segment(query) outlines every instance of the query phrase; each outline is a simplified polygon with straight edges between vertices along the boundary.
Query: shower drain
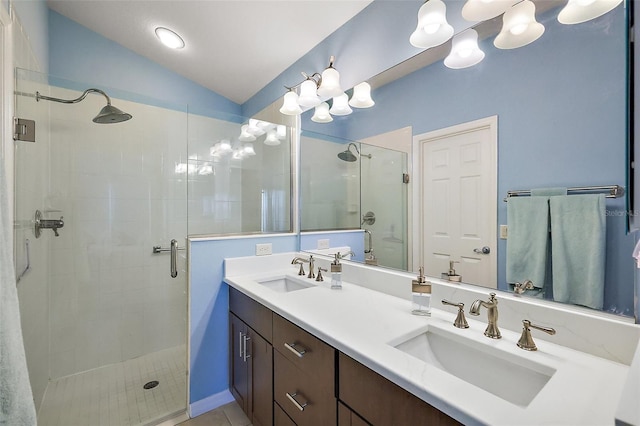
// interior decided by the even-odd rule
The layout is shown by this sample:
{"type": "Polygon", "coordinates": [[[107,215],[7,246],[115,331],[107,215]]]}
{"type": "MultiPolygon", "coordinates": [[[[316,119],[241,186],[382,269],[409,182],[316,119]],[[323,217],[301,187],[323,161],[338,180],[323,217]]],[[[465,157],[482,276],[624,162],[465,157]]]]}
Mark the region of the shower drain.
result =
{"type": "Polygon", "coordinates": [[[143,387],[145,390],[152,389],[158,386],[159,384],[159,382],[157,381],[149,381],[151,382],[147,382],[143,387]]]}

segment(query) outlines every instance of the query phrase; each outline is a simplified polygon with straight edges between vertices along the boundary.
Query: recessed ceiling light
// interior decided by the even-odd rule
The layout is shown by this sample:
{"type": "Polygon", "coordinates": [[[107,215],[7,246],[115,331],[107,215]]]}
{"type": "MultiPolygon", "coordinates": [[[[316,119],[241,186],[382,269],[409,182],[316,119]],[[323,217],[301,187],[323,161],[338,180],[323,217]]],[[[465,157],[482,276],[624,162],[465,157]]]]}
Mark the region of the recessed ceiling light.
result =
{"type": "Polygon", "coordinates": [[[170,48],[175,49],[180,49],[185,47],[185,44],[183,40],[178,34],[171,30],[163,27],[157,27],[155,30],[155,34],[164,45],[170,48]]]}

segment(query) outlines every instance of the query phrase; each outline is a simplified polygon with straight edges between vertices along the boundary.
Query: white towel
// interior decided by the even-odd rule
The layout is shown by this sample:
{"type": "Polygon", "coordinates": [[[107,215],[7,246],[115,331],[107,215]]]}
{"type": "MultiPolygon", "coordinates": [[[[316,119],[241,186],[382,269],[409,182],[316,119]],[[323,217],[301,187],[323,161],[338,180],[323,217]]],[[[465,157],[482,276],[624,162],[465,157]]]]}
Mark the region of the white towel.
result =
{"type": "Polygon", "coordinates": [[[640,268],[640,239],[639,239],[635,246],[634,251],[633,249],[632,257],[636,260],[636,264],[637,268],[640,268]]]}
{"type": "Polygon", "coordinates": [[[15,426],[25,426],[36,425],[36,415],[32,392],[29,380],[24,349],[20,319],[19,306],[11,249],[7,241],[11,241],[10,237],[11,229],[8,219],[8,207],[5,171],[0,169],[0,337],[0,425],[15,426]]]}

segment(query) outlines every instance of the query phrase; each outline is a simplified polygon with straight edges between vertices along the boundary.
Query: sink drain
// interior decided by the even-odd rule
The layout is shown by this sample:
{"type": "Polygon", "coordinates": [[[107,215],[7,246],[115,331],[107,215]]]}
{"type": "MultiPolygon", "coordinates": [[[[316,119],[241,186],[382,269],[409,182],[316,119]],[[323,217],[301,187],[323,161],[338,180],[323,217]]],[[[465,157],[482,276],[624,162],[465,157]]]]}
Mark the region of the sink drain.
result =
{"type": "Polygon", "coordinates": [[[147,383],[142,387],[146,390],[151,389],[152,389],[158,386],[159,384],[159,382],[157,381],[151,381],[147,383]]]}

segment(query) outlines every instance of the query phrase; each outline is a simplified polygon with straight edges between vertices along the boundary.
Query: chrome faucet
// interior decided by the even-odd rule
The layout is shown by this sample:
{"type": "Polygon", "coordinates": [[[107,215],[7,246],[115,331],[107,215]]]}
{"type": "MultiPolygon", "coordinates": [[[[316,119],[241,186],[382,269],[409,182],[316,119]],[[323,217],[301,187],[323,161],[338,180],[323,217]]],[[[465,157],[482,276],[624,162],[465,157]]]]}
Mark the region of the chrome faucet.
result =
{"type": "Polygon", "coordinates": [[[488,302],[479,299],[474,301],[469,310],[470,315],[479,316],[481,307],[487,308],[488,325],[484,333],[485,336],[495,339],[501,339],[501,334],[497,326],[498,316],[498,311],[497,307],[498,303],[495,293],[490,293],[488,302]]]}
{"type": "Polygon", "coordinates": [[[314,260],[313,255],[310,255],[309,258],[308,263],[309,261],[309,272],[307,276],[307,278],[311,279],[315,278],[314,267],[314,260]]]}
{"type": "Polygon", "coordinates": [[[519,295],[525,293],[526,290],[530,290],[534,288],[533,282],[530,280],[526,280],[521,283],[517,281],[514,285],[514,293],[519,295]]]}
{"type": "Polygon", "coordinates": [[[309,263],[309,261],[310,260],[299,257],[294,257],[292,261],[291,260],[291,264],[299,264],[300,266],[299,273],[297,274],[301,276],[306,274],[305,273],[303,266],[304,263],[309,263]]]}

